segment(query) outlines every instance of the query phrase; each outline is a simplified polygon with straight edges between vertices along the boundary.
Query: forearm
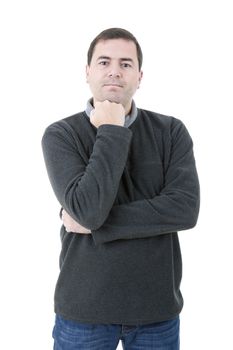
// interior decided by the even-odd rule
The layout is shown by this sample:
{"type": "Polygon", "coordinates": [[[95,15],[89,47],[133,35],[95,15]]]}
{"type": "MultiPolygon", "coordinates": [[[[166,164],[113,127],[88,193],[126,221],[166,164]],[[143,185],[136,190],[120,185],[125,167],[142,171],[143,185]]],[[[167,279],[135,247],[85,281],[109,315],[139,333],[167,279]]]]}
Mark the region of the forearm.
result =
{"type": "Polygon", "coordinates": [[[199,190],[197,185],[194,193],[192,195],[178,194],[162,194],[151,199],[132,202],[132,203],[116,206],[113,207],[108,218],[102,226],[97,230],[91,231],[96,244],[108,242],[120,239],[127,239],[146,238],[168,233],[189,229],[195,226],[198,217],[199,207],[199,190]]]}

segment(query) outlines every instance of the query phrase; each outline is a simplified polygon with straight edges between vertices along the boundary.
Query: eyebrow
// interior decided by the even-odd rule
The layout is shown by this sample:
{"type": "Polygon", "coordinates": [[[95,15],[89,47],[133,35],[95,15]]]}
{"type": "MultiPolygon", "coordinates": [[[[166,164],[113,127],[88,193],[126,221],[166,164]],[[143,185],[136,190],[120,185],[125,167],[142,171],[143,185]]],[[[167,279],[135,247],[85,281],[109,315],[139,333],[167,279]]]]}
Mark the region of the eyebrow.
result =
{"type": "MultiPolygon", "coordinates": [[[[133,59],[132,58],[124,57],[119,59],[121,60],[119,61],[128,61],[134,63],[133,59]]],[[[103,59],[111,60],[111,57],[107,56],[99,56],[97,59],[97,61],[103,59]]]]}

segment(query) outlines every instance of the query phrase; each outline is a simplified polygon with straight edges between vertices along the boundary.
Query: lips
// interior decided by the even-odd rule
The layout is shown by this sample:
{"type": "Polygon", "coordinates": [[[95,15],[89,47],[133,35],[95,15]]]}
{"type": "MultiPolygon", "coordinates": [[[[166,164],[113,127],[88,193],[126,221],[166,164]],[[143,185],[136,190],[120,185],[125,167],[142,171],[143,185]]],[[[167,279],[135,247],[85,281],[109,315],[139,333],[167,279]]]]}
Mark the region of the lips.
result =
{"type": "Polygon", "coordinates": [[[114,82],[107,82],[109,83],[104,83],[103,86],[117,87],[121,87],[122,89],[123,85],[122,84],[114,82]]]}

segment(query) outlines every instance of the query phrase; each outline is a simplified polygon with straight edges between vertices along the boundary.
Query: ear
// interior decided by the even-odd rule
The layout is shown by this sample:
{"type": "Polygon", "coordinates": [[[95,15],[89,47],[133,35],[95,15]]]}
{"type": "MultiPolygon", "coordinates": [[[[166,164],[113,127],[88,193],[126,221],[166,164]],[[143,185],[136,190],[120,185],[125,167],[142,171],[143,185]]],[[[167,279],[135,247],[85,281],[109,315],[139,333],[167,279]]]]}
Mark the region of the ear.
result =
{"type": "Polygon", "coordinates": [[[86,65],[86,82],[89,83],[89,73],[90,69],[89,65],[86,65]]]}
{"type": "Polygon", "coordinates": [[[139,89],[140,85],[140,84],[143,77],[143,71],[140,71],[139,73],[138,86],[139,89]]]}

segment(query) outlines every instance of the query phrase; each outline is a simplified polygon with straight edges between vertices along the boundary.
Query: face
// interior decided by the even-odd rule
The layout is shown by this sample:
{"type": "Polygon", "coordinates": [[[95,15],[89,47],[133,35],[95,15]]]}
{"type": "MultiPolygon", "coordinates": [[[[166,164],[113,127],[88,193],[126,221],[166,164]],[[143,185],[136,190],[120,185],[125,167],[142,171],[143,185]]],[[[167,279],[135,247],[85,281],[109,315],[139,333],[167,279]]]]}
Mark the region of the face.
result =
{"type": "Polygon", "coordinates": [[[121,103],[124,107],[127,114],[130,110],[133,95],[139,87],[142,77],[142,73],[139,69],[138,63],[136,46],[134,42],[121,39],[110,39],[108,40],[98,42],[95,47],[90,65],[86,67],[86,78],[89,85],[95,101],[101,102],[107,100],[112,102],[121,103]]]}

